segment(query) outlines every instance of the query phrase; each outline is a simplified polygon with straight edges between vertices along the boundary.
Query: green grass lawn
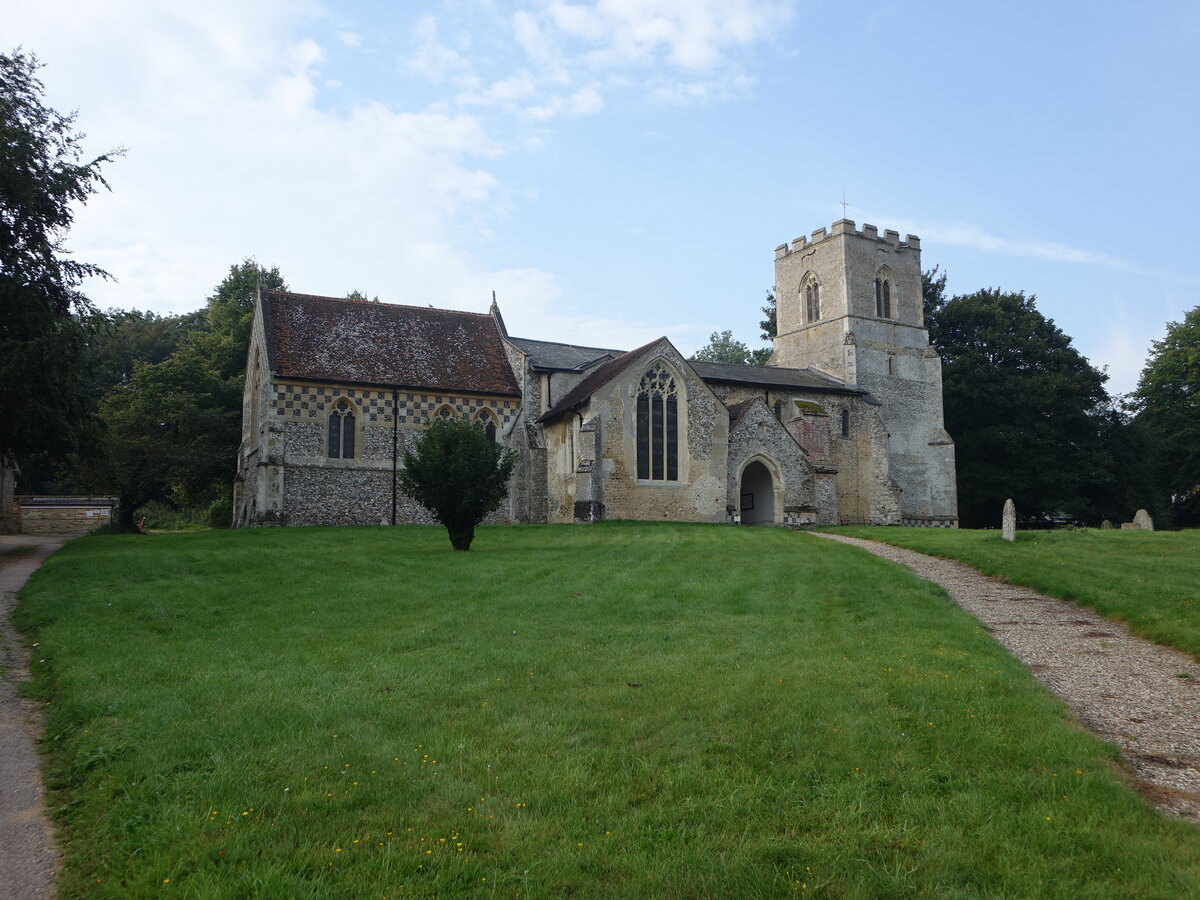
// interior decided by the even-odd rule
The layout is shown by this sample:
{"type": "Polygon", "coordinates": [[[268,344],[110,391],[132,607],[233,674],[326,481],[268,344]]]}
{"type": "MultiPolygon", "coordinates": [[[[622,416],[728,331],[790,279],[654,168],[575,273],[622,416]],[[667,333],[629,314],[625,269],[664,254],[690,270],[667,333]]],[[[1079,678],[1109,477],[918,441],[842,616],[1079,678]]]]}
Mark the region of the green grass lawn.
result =
{"type": "Polygon", "coordinates": [[[59,889],[64,897],[324,898],[449,897],[1175,897],[1200,895],[1200,831],[1157,814],[1122,781],[1116,750],[1081,732],[1024,670],[936,588],[861,551],[785,530],[606,522],[595,526],[483,527],[470,554],[452,553],[442,528],[290,529],[88,538],[70,543],[38,572],[24,591],[18,621],[33,642],[34,692],[47,702],[47,779],[67,858],[59,889]]]}
{"type": "Polygon", "coordinates": [[[1078,529],[1019,531],[1015,542],[1003,541],[1000,531],[878,527],[840,527],[826,530],[880,541],[967,563],[982,572],[1093,608],[1104,615],[1125,622],[1137,634],[1184,651],[1200,659],[1200,530],[1165,532],[1078,529]]]}

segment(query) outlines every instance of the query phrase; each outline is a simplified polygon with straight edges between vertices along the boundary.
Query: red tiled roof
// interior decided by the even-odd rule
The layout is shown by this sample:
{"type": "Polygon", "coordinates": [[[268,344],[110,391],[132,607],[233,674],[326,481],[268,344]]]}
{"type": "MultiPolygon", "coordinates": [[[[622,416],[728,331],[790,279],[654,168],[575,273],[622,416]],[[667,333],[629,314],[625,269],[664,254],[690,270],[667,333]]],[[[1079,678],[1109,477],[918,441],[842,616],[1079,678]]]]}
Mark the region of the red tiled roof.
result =
{"type": "Polygon", "coordinates": [[[450,310],[358,301],[282,292],[263,292],[262,299],[269,365],[278,377],[516,396],[520,394],[497,329],[491,315],[450,310]]]}

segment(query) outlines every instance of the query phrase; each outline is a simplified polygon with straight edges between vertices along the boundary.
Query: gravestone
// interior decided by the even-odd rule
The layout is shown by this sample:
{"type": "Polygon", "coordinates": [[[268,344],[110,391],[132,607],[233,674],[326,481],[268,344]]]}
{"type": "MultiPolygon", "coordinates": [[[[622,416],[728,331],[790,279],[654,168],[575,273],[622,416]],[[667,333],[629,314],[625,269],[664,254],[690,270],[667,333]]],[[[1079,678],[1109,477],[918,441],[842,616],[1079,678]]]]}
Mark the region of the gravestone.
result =
{"type": "Polygon", "coordinates": [[[1104,519],[1099,527],[1103,530],[1110,529],[1114,529],[1114,523],[1108,519],[1104,519]]]}
{"type": "Polygon", "coordinates": [[[1016,525],[1016,511],[1014,501],[1010,498],[1005,501],[1003,510],[1002,523],[1002,538],[1009,541],[1015,541],[1016,525]]]}
{"type": "Polygon", "coordinates": [[[1133,523],[1138,529],[1152,531],[1154,530],[1153,521],[1146,509],[1138,509],[1134,516],[1133,523]]]}

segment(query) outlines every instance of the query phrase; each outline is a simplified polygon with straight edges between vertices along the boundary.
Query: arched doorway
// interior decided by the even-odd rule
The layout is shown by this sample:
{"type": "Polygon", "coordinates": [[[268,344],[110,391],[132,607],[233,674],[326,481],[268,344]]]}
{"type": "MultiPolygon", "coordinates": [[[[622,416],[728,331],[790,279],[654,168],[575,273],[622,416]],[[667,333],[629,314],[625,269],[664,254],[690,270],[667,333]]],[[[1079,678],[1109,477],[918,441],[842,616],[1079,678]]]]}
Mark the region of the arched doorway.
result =
{"type": "Polygon", "coordinates": [[[742,471],[740,482],[740,507],[742,524],[769,524],[775,522],[774,496],[775,490],[774,480],[769,469],[760,461],[756,460],[749,463],[742,471]]]}

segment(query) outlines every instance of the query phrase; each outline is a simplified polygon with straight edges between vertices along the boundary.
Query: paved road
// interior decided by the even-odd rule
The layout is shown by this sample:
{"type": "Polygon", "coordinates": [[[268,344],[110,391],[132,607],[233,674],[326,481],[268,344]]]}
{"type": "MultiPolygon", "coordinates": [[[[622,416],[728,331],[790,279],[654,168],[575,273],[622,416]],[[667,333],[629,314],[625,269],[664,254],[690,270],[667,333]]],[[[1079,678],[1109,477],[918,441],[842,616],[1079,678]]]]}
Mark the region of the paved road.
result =
{"type": "Polygon", "coordinates": [[[52,831],[47,818],[35,744],[35,724],[30,707],[18,694],[17,684],[27,673],[27,654],[9,624],[9,615],[16,600],[16,593],[38,566],[63,543],[63,538],[22,535],[0,535],[0,710],[0,897],[16,900],[40,900],[52,897],[56,857],[52,831]]]}

